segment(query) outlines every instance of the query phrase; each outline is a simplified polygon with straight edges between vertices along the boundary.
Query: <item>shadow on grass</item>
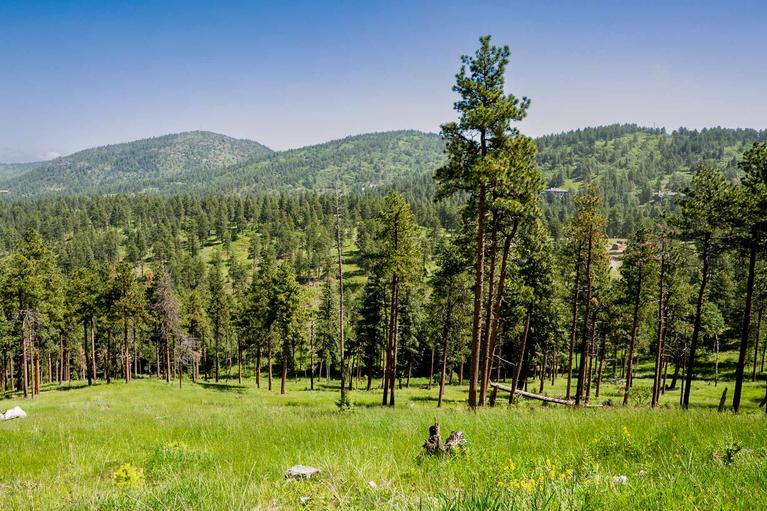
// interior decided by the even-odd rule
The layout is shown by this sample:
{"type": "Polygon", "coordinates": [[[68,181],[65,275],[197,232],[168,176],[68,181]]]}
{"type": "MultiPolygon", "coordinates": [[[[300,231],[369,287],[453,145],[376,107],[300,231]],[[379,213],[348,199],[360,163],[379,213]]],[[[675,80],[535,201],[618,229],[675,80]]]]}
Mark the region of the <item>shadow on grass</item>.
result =
{"type": "Polygon", "coordinates": [[[223,392],[227,392],[244,393],[247,388],[245,385],[234,384],[220,383],[214,383],[198,382],[197,385],[205,389],[209,389],[218,391],[223,392]]]}
{"type": "MultiPolygon", "coordinates": [[[[434,402],[434,403],[438,402],[438,396],[411,396],[408,400],[415,401],[430,402],[434,402]]],[[[463,403],[467,401],[464,399],[448,399],[443,396],[442,403],[463,403]]]]}

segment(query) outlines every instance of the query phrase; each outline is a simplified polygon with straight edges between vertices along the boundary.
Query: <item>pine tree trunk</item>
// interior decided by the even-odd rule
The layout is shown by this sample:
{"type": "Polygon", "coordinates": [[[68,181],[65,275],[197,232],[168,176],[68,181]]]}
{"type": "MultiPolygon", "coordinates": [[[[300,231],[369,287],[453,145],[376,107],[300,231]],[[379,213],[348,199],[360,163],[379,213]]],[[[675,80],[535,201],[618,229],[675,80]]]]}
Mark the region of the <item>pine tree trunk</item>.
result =
{"type": "Polygon", "coordinates": [[[763,304],[761,301],[760,304],[757,316],[757,323],[755,335],[754,355],[752,377],[752,382],[755,382],[756,380],[757,365],[759,352],[759,343],[760,339],[762,316],[763,308],[763,304]]]}
{"type": "Polygon", "coordinates": [[[570,332],[570,340],[568,353],[567,382],[565,400],[570,400],[571,396],[571,389],[573,369],[573,364],[574,348],[576,339],[580,286],[581,268],[582,258],[581,247],[578,247],[578,252],[576,266],[576,271],[572,307],[572,316],[570,332]]]}
{"type": "Polygon", "coordinates": [[[665,247],[661,246],[661,262],[659,280],[658,305],[657,322],[658,320],[656,352],[651,407],[655,408],[658,404],[660,393],[661,372],[663,363],[663,353],[664,321],[665,317],[664,312],[664,284],[666,265],[666,260],[665,247]]]}
{"type": "Polygon", "coordinates": [[[638,266],[638,276],[635,295],[632,322],[632,327],[628,355],[628,359],[626,381],[624,392],[623,401],[624,406],[628,405],[630,389],[632,384],[634,349],[639,327],[639,311],[641,300],[641,295],[643,276],[643,262],[641,259],[638,266]]]}
{"type": "Polygon", "coordinates": [[[596,384],[595,393],[595,398],[599,398],[600,394],[600,390],[603,372],[603,366],[605,358],[606,344],[603,333],[602,338],[602,343],[599,352],[599,362],[598,367],[596,384]]]}
{"type": "MultiPolygon", "coordinates": [[[[476,261],[476,270],[474,288],[473,320],[472,331],[471,354],[468,399],[469,407],[474,410],[477,406],[477,391],[479,372],[479,364],[483,309],[484,279],[485,238],[486,216],[486,185],[483,181],[480,185],[478,203],[476,261]]],[[[484,147],[484,132],[482,135],[484,147]]]]}
{"type": "Polygon", "coordinates": [[[96,354],[95,345],[95,332],[96,326],[95,319],[91,318],[90,338],[91,364],[91,373],[93,380],[97,380],[96,354]]]}
{"type": "Polygon", "coordinates": [[[701,327],[702,311],[709,274],[709,260],[710,238],[707,238],[704,242],[702,258],[703,259],[702,278],[697,299],[693,330],[689,354],[688,357],[685,378],[684,391],[682,395],[682,405],[686,410],[689,406],[689,400],[694,369],[695,360],[701,327]]]}
{"type": "Polygon", "coordinates": [[[512,390],[509,396],[509,404],[513,403],[514,391],[518,388],[520,381],[520,376],[522,373],[522,366],[524,365],[528,335],[529,335],[530,321],[532,312],[533,304],[529,303],[527,312],[524,332],[522,338],[519,356],[519,361],[515,370],[514,378],[511,386],[512,390]]]}
{"type": "Polygon", "coordinates": [[[273,384],[273,351],[272,340],[269,338],[267,347],[269,352],[267,353],[268,359],[268,390],[271,391],[273,384]]]}
{"type": "Polygon", "coordinates": [[[588,345],[589,331],[590,308],[592,296],[592,286],[591,263],[593,247],[593,228],[589,233],[586,266],[587,292],[584,313],[584,321],[582,339],[580,351],[579,376],[576,391],[575,404],[580,405],[583,398],[584,386],[584,382],[586,375],[586,369],[585,362],[588,355],[587,351],[588,345]]]}
{"type": "Polygon", "coordinates": [[[431,390],[431,387],[433,379],[434,370],[434,366],[436,351],[434,345],[432,345],[431,350],[431,357],[430,364],[429,379],[427,385],[427,390],[431,390]]]}
{"type": "Polygon", "coordinates": [[[90,369],[91,365],[89,358],[90,350],[88,344],[89,337],[88,326],[88,320],[83,320],[84,342],[84,347],[83,351],[85,356],[86,366],[85,374],[87,374],[88,386],[92,385],[93,381],[93,376],[90,369]]]}
{"type": "Polygon", "coordinates": [[[736,371],[736,380],[733,395],[732,411],[739,412],[745,368],[746,358],[748,347],[751,318],[752,300],[754,287],[756,256],[757,252],[756,233],[752,233],[752,236],[749,249],[749,266],[746,293],[746,301],[744,311],[741,339],[738,361],[736,371]]]}
{"type": "Polygon", "coordinates": [[[123,320],[123,325],[124,343],[123,347],[125,360],[124,361],[124,375],[125,383],[129,383],[131,378],[130,370],[131,372],[130,349],[128,331],[127,319],[124,315],[123,320]]]}
{"type": "Polygon", "coordinates": [[[339,288],[339,325],[340,369],[340,398],[342,406],[346,404],[345,375],[346,368],[345,364],[344,319],[344,297],[343,274],[342,243],[341,232],[339,194],[337,191],[336,196],[336,216],[337,252],[339,288]]]}
{"type": "Polygon", "coordinates": [[[492,320],[489,325],[488,330],[488,339],[489,344],[487,352],[485,354],[485,370],[482,375],[484,388],[489,387],[490,374],[497,344],[497,339],[500,322],[500,309],[502,304],[506,278],[508,257],[511,243],[516,234],[519,222],[515,220],[511,233],[505,236],[502,252],[502,256],[500,272],[497,289],[495,293],[495,303],[488,307],[492,313],[492,320]]]}
{"type": "Polygon", "coordinates": [[[290,347],[288,339],[288,331],[282,333],[284,335],[283,339],[282,360],[281,375],[280,394],[285,394],[286,392],[285,386],[287,378],[288,366],[288,361],[290,353],[290,347]]]}
{"type": "Polygon", "coordinates": [[[490,236],[490,254],[489,273],[487,295],[484,318],[484,326],[480,343],[479,388],[479,397],[477,403],[479,407],[485,406],[486,396],[486,390],[487,380],[485,376],[489,374],[490,356],[490,326],[493,321],[493,304],[495,289],[495,275],[497,267],[497,238],[495,214],[493,214],[492,226],[490,236]]]}

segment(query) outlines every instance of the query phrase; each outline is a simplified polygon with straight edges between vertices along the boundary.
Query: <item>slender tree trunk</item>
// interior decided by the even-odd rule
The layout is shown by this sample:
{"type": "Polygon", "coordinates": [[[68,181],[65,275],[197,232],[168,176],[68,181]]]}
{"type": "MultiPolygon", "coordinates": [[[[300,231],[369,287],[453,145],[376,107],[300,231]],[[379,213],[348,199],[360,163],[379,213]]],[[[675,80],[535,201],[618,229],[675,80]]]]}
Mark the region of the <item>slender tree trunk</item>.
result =
{"type": "Polygon", "coordinates": [[[166,383],[170,383],[171,375],[171,361],[170,357],[171,345],[171,340],[169,336],[165,341],[165,377],[166,383]]]}
{"type": "Polygon", "coordinates": [[[315,327],[313,318],[310,324],[310,390],[314,390],[314,357],[313,359],[314,351],[314,339],[315,335],[314,328],[315,327]]]}
{"type": "Polygon", "coordinates": [[[89,359],[90,351],[88,344],[89,337],[88,326],[89,321],[84,319],[83,323],[84,337],[84,353],[86,361],[86,370],[88,383],[89,387],[93,382],[93,374],[91,371],[91,363],[89,359]]]}
{"type": "Polygon", "coordinates": [[[338,269],[339,293],[339,329],[340,351],[340,401],[342,406],[346,405],[345,373],[345,354],[344,331],[344,296],[343,273],[342,245],[339,192],[336,192],[336,232],[338,269]]]}
{"type": "Polygon", "coordinates": [[[394,319],[392,335],[392,356],[390,368],[389,386],[390,386],[389,404],[390,408],[395,406],[395,385],[394,385],[397,374],[398,364],[398,340],[399,322],[399,286],[397,283],[395,297],[395,308],[393,311],[393,319],[394,319]]]}
{"type": "Polygon", "coordinates": [[[219,325],[215,323],[214,328],[214,365],[214,378],[216,383],[220,382],[219,381],[220,365],[220,354],[219,350],[220,340],[220,336],[219,325]]]}
{"type": "Polygon", "coordinates": [[[90,339],[90,350],[91,354],[90,358],[91,364],[91,372],[93,380],[97,379],[96,355],[95,344],[95,335],[96,323],[94,318],[91,318],[90,339]]]}
{"type": "Polygon", "coordinates": [[[524,364],[526,352],[527,342],[530,326],[530,322],[533,306],[532,302],[528,306],[525,324],[525,327],[521,343],[519,357],[519,361],[515,370],[514,378],[511,386],[512,390],[509,396],[509,404],[513,403],[514,394],[520,383],[520,376],[522,373],[522,368],[524,364]]]}
{"type": "Polygon", "coordinates": [[[489,325],[488,338],[489,345],[486,353],[485,366],[486,369],[483,374],[483,384],[486,389],[489,385],[490,373],[492,366],[492,361],[495,354],[497,343],[497,338],[500,322],[500,309],[502,304],[506,278],[507,274],[507,266],[508,258],[511,242],[515,236],[519,223],[515,220],[511,233],[505,237],[502,251],[501,266],[497,289],[495,293],[495,302],[490,310],[492,311],[492,320],[489,325]]]}
{"type": "Polygon", "coordinates": [[[715,341],[714,345],[715,349],[715,387],[718,386],[718,371],[720,355],[719,342],[719,338],[718,334],[715,334],[715,341]]]}
{"type": "MultiPolygon", "coordinates": [[[[484,284],[485,231],[486,225],[486,185],[483,181],[480,185],[478,201],[476,262],[476,271],[474,289],[474,301],[471,349],[470,376],[469,380],[468,401],[469,407],[474,410],[477,406],[477,391],[479,372],[479,364],[482,327],[484,284]]],[[[484,132],[482,136],[484,147],[484,132]]]]}
{"type": "Polygon", "coordinates": [[[571,387],[573,368],[573,357],[576,338],[580,288],[581,267],[582,259],[582,251],[579,245],[576,266],[576,271],[572,307],[572,317],[570,331],[570,338],[568,354],[567,381],[565,400],[570,400],[571,396],[571,387]]]}
{"type": "Polygon", "coordinates": [[[452,297],[453,293],[452,281],[447,290],[446,299],[445,319],[443,324],[442,337],[441,370],[440,385],[437,408],[441,408],[444,394],[447,366],[447,358],[449,347],[449,337],[452,326],[453,306],[453,301],[452,297]]]}
{"type": "Polygon", "coordinates": [[[638,276],[634,300],[634,304],[632,322],[632,327],[629,348],[626,382],[624,391],[623,402],[624,406],[628,405],[630,389],[632,383],[633,367],[634,349],[639,327],[639,310],[641,302],[641,294],[643,278],[643,262],[641,259],[638,266],[638,276]]]}
{"type": "Polygon", "coordinates": [[[22,374],[23,396],[25,399],[29,398],[29,385],[28,362],[28,346],[26,333],[25,320],[22,323],[22,374]]]}
{"type": "Polygon", "coordinates": [[[752,382],[755,382],[756,380],[757,365],[759,353],[759,343],[760,339],[762,316],[763,308],[763,304],[760,300],[760,303],[757,315],[757,324],[755,334],[754,356],[753,365],[752,378],[752,382]]]}
{"type": "Polygon", "coordinates": [[[485,406],[487,380],[486,375],[489,375],[490,357],[490,326],[493,321],[493,304],[496,280],[495,277],[497,266],[497,238],[495,214],[493,214],[493,219],[491,224],[490,243],[490,264],[487,294],[487,299],[485,307],[484,327],[482,331],[482,336],[480,346],[479,398],[476,404],[480,407],[485,406]]]}
{"type": "Polygon", "coordinates": [[[386,366],[383,389],[383,396],[382,405],[385,406],[391,402],[391,397],[387,394],[394,391],[394,381],[396,374],[394,355],[396,340],[396,327],[398,307],[398,280],[396,274],[392,276],[391,285],[391,299],[388,331],[386,347],[386,366]]]}
{"type": "Polygon", "coordinates": [[[130,369],[131,369],[130,352],[127,318],[124,315],[123,320],[123,326],[124,342],[123,347],[125,360],[124,361],[124,371],[125,373],[124,378],[126,383],[129,383],[131,378],[130,369]]]}
{"type": "Polygon", "coordinates": [[[111,364],[112,342],[112,330],[111,326],[107,328],[107,342],[106,353],[104,358],[105,376],[107,384],[111,384],[111,364]]]}
{"type": "Polygon", "coordinates": [[[604,334],[602,334],[602,341],[601,346],[599,352],[599,360],[597,376],[595,392],[595,398],[599,398],[603,371],[603,366],[605,358],[606,344],[604,337],[604,334]]]}
{"type": "MultiPolygon", "coordinates": [[[[592,321],[592,335],[590,345],[588,363],[588,376],[587,380],[585,402],[590,403],[592,380],[593,382],[593,369],[594,359],[596,355],[597,348],[596,343],[598,326],[597,326],[596,317],[592,321]]],[[[593,315],[596,316],[596,312],[593,315]]]]}
{"type": "Polygon", "coordinates": [[[436,350],[434,345],[432,345],[431,350],[431,357],[429,375],[429,379],[427,385],[427,390],[431,390],[434,372],[434,361],[435,363],[436,350]]]}
{"type": "Polygon", "coordinates": [[[664,291],[666,263],[666,258],[665,247],[661,245],[661,262],[659,280],[658,305],[657,322],[658,320],[657,336],[656,355],[652,395],[651,407],[655,408],[658,404],[660,393],[661,373],[663,362],[663,350],[665,326],[664,321],[665,316],[664,311],[664,291]]]}
{"type": "Polygon", "coordinates": [[[281,370],[281,377],[280,394],[285,394],[286,392],[285,386],[287,378],[288,367],[288,363],[290,352],[290,344],[288,340],[288,333],[286,330],[283,334],[282,365],[281,370]]]}
{"type": "Polygon", "coordinates": [[[268,360],[268,390],[271,391],[273,384],[273,349],[272,340],[269,338],[267,348],[268,354],[267,352],[268,360]]]}
{"type": "Polygon", "coordinates": [[[583,334],[580,351],[579,375],[576,392],[575,404],[580,405],[583,398],[584,386],[584,381],[586,374],[586,369],[585,362],[588,355],[587,351],[588,347],[589,331],[590,309],[592,294],[592,286],[591,263],[593,248],[593,229],[590,229],[588,241],[588,247],[586,265],[587,292],[584,313],[584,317],[583,334]]]}
{"type": "Polygon", "coordinates": [[[704,241],[702,257],[703,261],[702,274],[702,278],[696,304],[696,310],[689,354],[686,369],[684,391],[682,395],[682,405],[686,410],[689,406],[689,400],[694,370],[695,359],[699,338],[701,326],[702,311],[709,274],[709,261],[710,237],[704,241]]]}
{"type": "Polygon", "coordinates": [[[242,361],[243,363],[242,354],[242,345],[238,336],[237,343],[237,355],[238,377],[238,384],[242,385],[242,361]]]}
{"type": "Polygon", "coordinates": [[[746,301],[744,311],[741,339],[738,361],[736,371],[736,380],[733,395],[733,401],[732,408],[734,412],[738,412],[740,405],[747,353],[748,349],[749,335],[751,319],[752,300],[754,287],[756,256],[757,252],[756,233],[754,232],[751,239],[749,250],[749,265],[746,294],[746,301]]]}

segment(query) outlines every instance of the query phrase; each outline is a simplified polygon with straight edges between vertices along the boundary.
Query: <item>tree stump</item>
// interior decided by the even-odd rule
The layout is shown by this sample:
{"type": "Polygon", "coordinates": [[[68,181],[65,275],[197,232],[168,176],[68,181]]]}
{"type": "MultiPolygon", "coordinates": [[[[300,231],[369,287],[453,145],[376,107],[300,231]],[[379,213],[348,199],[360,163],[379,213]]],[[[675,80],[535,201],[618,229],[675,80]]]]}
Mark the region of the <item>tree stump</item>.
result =
{"type": "Polygon", "coordinates": [[[439,423],[435,421],[433,425],[429,427],[429,436],[423,447],[427,454],[434,455],[453,454],[462,453],[467,442],[462,432],[458,431],[452,431],[446,441],[442,440],[439,423]]]}
{"type": "Polygon", "coordinates": [[[718,412],[722,413],[725,409],[726,403],[727,390],[728,390],[726,386],[725,388],[720,399],[719,405],[718,408],[718,412]]]}

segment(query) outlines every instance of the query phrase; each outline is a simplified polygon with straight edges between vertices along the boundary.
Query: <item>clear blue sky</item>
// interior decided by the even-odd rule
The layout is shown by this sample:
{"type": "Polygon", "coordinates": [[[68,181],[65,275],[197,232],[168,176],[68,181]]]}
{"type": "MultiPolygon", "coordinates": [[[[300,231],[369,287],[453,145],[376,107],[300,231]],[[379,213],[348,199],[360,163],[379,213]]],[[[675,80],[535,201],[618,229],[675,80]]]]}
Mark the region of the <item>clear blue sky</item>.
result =
{"type": "Polygon", "coordinates": [[[509,91],[533,98],[529,117],[520,127],[531,136],[617,121],[668,127],[767,127],[767,2],[649,1],[562,2],[546,1],[293,1],[289,2],[219,1],[1,0],[0,5],[0,161],[32,160],[93,146],[180,131],[203,129],[256,140],[279,150],[359,133],[407,128],[437,131],[440,123],[453,118],[451,87],[461,54],[473,52],[480,34],[492,34],[496,43],[509,44],[513,55],[508,75],[509,91]]]}

